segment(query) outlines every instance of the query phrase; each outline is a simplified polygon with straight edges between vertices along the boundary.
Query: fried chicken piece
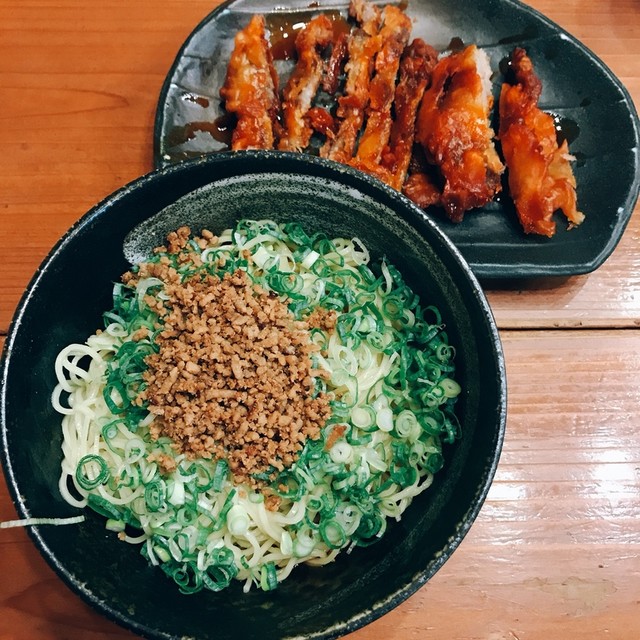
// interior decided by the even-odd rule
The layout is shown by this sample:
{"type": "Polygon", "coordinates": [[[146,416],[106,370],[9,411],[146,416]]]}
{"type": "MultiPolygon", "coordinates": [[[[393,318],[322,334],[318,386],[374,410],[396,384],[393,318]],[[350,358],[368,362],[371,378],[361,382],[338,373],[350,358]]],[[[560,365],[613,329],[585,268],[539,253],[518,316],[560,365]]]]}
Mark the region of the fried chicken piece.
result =
{"type": "Polygon", "coordinates": [[[358,21],[360,25],[351,32],[347,43],[348,59],[345,68],[347,75],[344,94],[338,98],[337,117],[339,121],[338,131],[333,139],[328,139],[320,150],[320,156],[345,163],[352,158],[357,138],[364,120],[365,110],[369,100],[369,87],[376,54],[380,46],[380,40],[377,36],[380,27],[381,13],[376,6],[361,0],[352,0],[349,11],[358,21]]]}
{"type": "Polygon", "coordinates": [[[441,59],[433,70],[430,87],[426,90],[418,113],[416,139],[423,148],[428,162],[436,166],[443,179],[441,203],[452,222],[460,222],[467,210],[485,205],[501,190],[500,176],[504,169],[493,144],[493,132],[489,123],[489,115],[493,100],[491,92],[491,71],[487,55],[473,44],[462,50],[441,59]]]}
{"type": "Polygon", "coordinates": [[[368,100],[368,87],[372,64],[371,50],[375,47],[375,41],[360,29],[356,29],[349,38],[348,45],[349,60],[345,66],[347,75],[345,94],[338,98],[337,116],[339,123],[338,131],[335,137],[327,140],[320,150],[320,156],[345,163],[352,157],[358,134],[363,123],[366,104],[368,100]]]}
{"type": "Polygon", "coordinates": [[[325,14],[320,14],[312,19],[297,35],[295,43],[298,59],[293,72],[283,92],[283,102],[282,106],[285,131],[278,144],[278,149],[300,152],[308,146],[313,130],[306,117],[319,87],[322,78],[324,63],[321,52],[333,41],[333,28],[331,20],[325,14]]]}
{"type": "Polygon", "coordinates": [[[307,114],[307,119],[312,129],[318,133],[328,138],[333,138],[335,135],[335,121],[332,115],[328,111],[321,107],[312,107],[307,114]]]}
{"type": "Polygon", "coordinates": [[[323,91],[330,95],[334,95],[338,89],[340,73],[348,52],[347,46],[348,40],[348,32],[342,31],[336,35],[334,30],[334,40],[330,56],[326,63],[321,84],[323,91]]]}
{"type": "Polygon", "coordinates": [[[437,53],[434,48],[427,44],[421,38],[416,38],[405,50],[400,61],[399,80],[395,91],[394,104],[395,117],[391,129],[388,146],[382,157],[382,164],[390,174],[388,184],[396,189],[401,190],[406,178],[411,158],[415,135],[415,124],[417,112],[425,90],[429,83],[432,71],[437,61],[437,53]]]}
{"type": "Polygon", "coordinates": [[[380,26],[380,22],[382,16],[379,7],[367,0],[351,0],[349,7],[349,14],[356,19],[365,33],[370,36],[374,36],[378,33],[380,26]]]}
{"type": "Polygon", "coordinates": [[[511,56],[511,73],[513,77],[503,84],[499,101],[499,138],[508,171],[508,183],[511,196],[514,201],[519,219],[525,232],[551,237],[555,233],[556,225],[552,218],[554,212],[560,208],[573,227],[580,224],[585,216],[577,210],[575,178],[572,171],[567,140],[558,145],[553,118],[538,107],[538,102],[541,92],[541,83],[534,71],[532,62],[523,49],[515,48],[511,56]]]}
{"type": "Polygon", "coordinates": [[[404,183],[402,191],[406,196],[420,207],[424,209],[441,203],[441,191],[432,178],[428,173],[418,172],[410,175],[404,183]]]}
{"type": "Polygon", "coordinates": [[[402,192],[420,207],[424,209],[436,205],[441,205],[440,200],[442,192],[442,186],[441,179],[437,174],[436,168],[427,162],[422,148],[417,144],[413,146],[410,158],[408,170],[408,175],[402,187],[402,192]]]}
{"type": "Polygon", "coordinates": [[[236,35],[234,48],[227,69],[225,81],[220,90],[220,95],[225,104],[226,111],[236,115],[237,123],[232,135],[231,148],[235,150],[242,149],[273,149],[279,132],[278,117],[280,105],[278,94],[278,78],[275,70],[270,46],[265,33],[265,18],[260,15],[254,15],[247,27],[236,35]]]}
{"type": "Polygon", "coordinates": [[[366,171],[370,167],[378,167],[382,153],[389,140],[392,123],[391,107],[394,99],[396,80],[402,54],[409,39],[411,30],[411,21],[405,13],[396,6],[388,5],[383,10],[383,24],[378,36],[381,42],[380,48],[375,58],[374,75],[369,86],[369,103],[367,109],[367,122],[359,142],[355,159],[351,164],[366,171]]]}

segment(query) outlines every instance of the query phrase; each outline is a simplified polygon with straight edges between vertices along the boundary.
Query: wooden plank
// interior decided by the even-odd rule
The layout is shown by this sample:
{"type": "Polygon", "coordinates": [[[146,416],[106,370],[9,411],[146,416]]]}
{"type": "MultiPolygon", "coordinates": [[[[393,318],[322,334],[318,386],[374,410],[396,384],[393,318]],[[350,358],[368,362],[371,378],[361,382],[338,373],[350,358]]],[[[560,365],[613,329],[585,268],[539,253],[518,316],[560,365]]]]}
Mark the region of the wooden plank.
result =
{"type": "MultiPolygon", "coordinates": [[[[497,475],[476,523],[457,551],[429,583],[394,611],[348,637],[354,640],[400,640],[425,637],[476,640],[509,640],[548,637],[581,640],[603,637],[624,640],[640,636],[640,618],[637,614],[640,572],[640,433],[637,408],[640,404],[640,331],[564,331],[502,331],[507,366],[509,401],[506,437],[497,475]]],[[[0,637],[102,640],[133,637],[93,612],[62,585],[31,544],[24,530],[0,530],[0,573],[13,579],[0,581],[0,637]]],[[[4,481],[0,481],[0,520],[15,518],[4,481]]]]}
{"type": "Polygon", "coordinates": [[[640,327],[640,259],[637,254],[640,241],[640,208],[636,208],[625,233],[613,254],[599,269],[590,274],[565,278],[550,278],[484,283],[485,290],[499,327],[506,329],[523,328],[579,328],[640,327]]]}
{"type": "MultiPolygon", "coordinates": [[[[20,297],[31,276],[57,239],[91,206],[117,188],[152,168],[151,141],[158,92],[177,51],[194,26],[215,7],[216,1],[133,3],[111,0],[98,7],[74,0],[40,3],[3,0],[0,4],[0,80],[4,96],[1,114],[4,150],[0,160],[0,234],[4,239],[0,285],[0,334],[5,332],[20,297]]],[[[605,265],[590,276],[485,285],[499,325],[504,328],[637,326],[640,315],[640,270],[637,255],[640,227],[636,212],[619,247],[605,265]]],[[[550,0],[534,0],[531,4],[582,40],[623,79],[637,104],[640,100],[640,37],[640,13],[634,0],[617,1],[613,7],[593,0],[576,0],[561,3],[550,0]]]]}

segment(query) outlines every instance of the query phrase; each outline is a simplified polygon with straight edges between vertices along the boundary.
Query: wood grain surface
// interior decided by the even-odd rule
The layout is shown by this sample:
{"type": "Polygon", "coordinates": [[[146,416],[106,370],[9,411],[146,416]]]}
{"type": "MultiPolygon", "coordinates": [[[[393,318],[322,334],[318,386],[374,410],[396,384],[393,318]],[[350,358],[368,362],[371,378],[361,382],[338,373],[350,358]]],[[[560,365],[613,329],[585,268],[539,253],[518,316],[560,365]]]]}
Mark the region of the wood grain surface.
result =
{"type": "MultiPolygon", "coordinates": [[[[618,248],[607,262],[591,275],[559,279],[484,283],[504,342],[509,389],[509,410],[506,439],[497,475],[481,514],[456,553],[426,586],[389,614],[347,637],[354,640],[403,639],[491,640],[586,639],[640,639],[640,260],[639,256],[640,214],[636,210],[618,248]]],[[[0,155],[0,343],[25,286],[52,245],[91,206],[117,188],[153,168],[151,139],[157,98],[163,79],[185,37],[218,2],[160,0],[83,2],[75,0],[0,0],[0,124],[4,151],[0,155]]],[[[135,637],[93,611],[59,581],[21,529],[0,530],[0,640],[105,640],[135,637]]],[[[637,0],[607,1],[587,0],[535,0],[529,3],[579,38],[609,65],[640,104],[640,4],[637,0]]],[[[16,517],[4,481],[0,478],[0,521],[16,517]]]]}

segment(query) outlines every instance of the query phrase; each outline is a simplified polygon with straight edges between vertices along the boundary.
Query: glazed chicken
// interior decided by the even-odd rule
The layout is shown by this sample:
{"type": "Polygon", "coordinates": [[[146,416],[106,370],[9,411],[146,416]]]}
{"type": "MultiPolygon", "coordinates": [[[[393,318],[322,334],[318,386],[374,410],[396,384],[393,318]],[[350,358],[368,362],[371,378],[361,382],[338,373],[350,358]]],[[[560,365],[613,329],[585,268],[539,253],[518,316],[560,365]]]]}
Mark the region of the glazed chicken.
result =
{"type": "Polygon", "coordinates": [[[265,33],[265,18],[260,15],[254,15],[246,28],[238,33],[235,39],[235,46],[228,65],[224,84],[220,90],[220,95],[225,104],[226,111],[235,115],[237,120],[232,136],[231,148],[235,150],[246,149],[273,149],[279,134],[278,116],[280,105],[278,90],[278,79],[273,63],[271,49],[265,33]]]}
{"type": "Polygon", "coordinates": [[[423,209],[440,204],[441,200],[442,190],[438,183],[437,176],[433,175],[433,171],[429,171],[428,167],[424,167],[420,166],[417,170],[412,171],[408,176],[403,186],[402,191],[406,196],[423,209]]]}
{"type": "Polygon", "coordinates": [[[323,91],[330,95],[334,95],[337,91],[343,64],[347,57],[348,51],[347,47],[348,41],[348,33],[345,31],[339,31],[335,36],[332,45],[331,53],[329,58],[326,62],[322,79],[321,84],[323,91]]]}
{"type": "Polygon", "coordinates": [[[395,6],[389,5],[384,8],[382,18],[383,24],[378,36],[381,44],[375,59],[374,74],[369,87],[369,102],[367,108],[367,122],[358,144],[354,165],[366,171],[370,167],[379,166],[383,150],[388,143],[392,124],[391,108],[394,98],[397,77],[401,57],[411,34],[411,21],[402,10],[395,6]]]}
{"type": "Polygon", "coordinates": [[[335,136],[328,138],[320,151],[320,156],[345,163],[353,157],[358,136],[364,121],[365,112],[369,99],[369,88],[375,57],[380,47],[379,31],[382,13],[376,6],[361,0],[353,0],[350,5],[350,12],[357,20],[358,26],[352,30],[347,42],[347,50],[348,60],[345,66],[347,76],[343,95],[339,96],[337,110],[338,130],[335,136]]]}
{"type": "MultiPolygon", "coordinates": [[[[415,122],[418,108],[437,58],[437,51],[418,38],[405,48],[400,61],[398,79],[393,99],[393,116],[388,112],[372,120],[370,115],[367,125],[369,136],[361,139],[356,158],[350,161],[351,165],[372,175],[397,190],[401,190],[406,181],[414,144],[415,132],[415,122]],[[375,138],[380,147],[367,149],[375,138]],[[373,129],[372,123],[382,125],[373,129]]],[[[412,193],[416,202],[424,200],[423,196],[414,189],[412,193]]],[[[429,204],[433,204],[439,200],[439,190],[436,196],[429,204]]]]}
{"type": "MultiPolygon", "coordinates": [[[[335,23],[330,55],[324,62],[320,86],[327,95],[334,96],[338,90],[342,68],[348,54],[348,46],[349,33],[343,29],[336,28],[335,23]]],[[[312,130],[323,136],[326,141],[327,150],[335,138],[336,121],[328,110],[320,106],[312,106],[307,113],[307,120],[312,130]]]]}
{"type": "Polygon", "coordinates": [[[437,53],[434,48],[427,44],[421,38],[416,38],[405,50],[401,59],[398,82],[395,92],[394,103],[395,117],[390,131],[388,147],[383,154],[382,163],[391,176],[387,183],[397,190],[401,190],[406,180],[415,137],[415,124],[418,108],[422,99],[424,92],[430,81],[432,71],[437,61],[437,53]]]}
{"type": "Polygon", "coordinates": [[[436,167],[442,181],[441,204],[452,221],[460,222],[467,210],[485,205],[501,190],[501,175],[504,169],[493,143],[493,133],[489,121],[492,99],[489,61],[485,53],[473,44],[460,51],[449,55],[438,62],[433,70],[430,87],[426,90],[418,113],[416,139],[423,148],[427,161],[436,167]]]}
{"type": "MultiPolygon", "coordinates": [[[[493,100],[490,62],[486,53],[473,44],[439,59],[436,50],[418,37],[409,44],[413,22],[398,5],[381,6],[368,0],[350,0],[348,21],[339,14],[317,13],[295,37],[296,63],[280,97],[264,16],[256,15],[237,36],[221,94],[226,109],[237,121],[232,137],[231,149],[274,149],[313,153],[358,168],[402,192],[421,207],[441,206],[453,222],[462,222],[465,212],[488,205],[501,190],[504,166],[494,144],[494,133],[490,122],[493,100]]],[[[502,152],[508,172],[508,187],[524,232],[551,237],[555,232],[554,212],[561,210],[573,228],[585,218],[576,205],[576,188],[567,141],[558,143],[553,118],[538,107],[542,86],[524,49],[516,48],[511,55],[511,68],[502,87],[499,103],[499,136],[502,152]]]]}
{"type": "Polygon", "coordinates": [[[324,64],[322,52],[333,40],[333,26],[331,21],[325,14],[320,14],[311,20],[296,37],[297,64],[284,89],[282,106],[284,126],[284,131],[278,145],[278,149],[300,152],[308,146],[313,130],[307,116],[322,79],[324,64]]]}
{"type": "Polygon", "coordinates": [[[555,233],[556,225],[551,216],[560,208],[572,226],[579,225],[585,216],[577,210],[576,195],[576,183],[570,163],[571,158],[566,140],[558,145],[553,118],[538,107],[538,102],[541,92],[541,83],[534,71],[532,63],[523,48],[516,48],[511,55],[510,71],[512,76],[503,84],[499,101],[499,138],[507,167],[509,189],[520,221],[525,232],[551,237],[555,233]]]}

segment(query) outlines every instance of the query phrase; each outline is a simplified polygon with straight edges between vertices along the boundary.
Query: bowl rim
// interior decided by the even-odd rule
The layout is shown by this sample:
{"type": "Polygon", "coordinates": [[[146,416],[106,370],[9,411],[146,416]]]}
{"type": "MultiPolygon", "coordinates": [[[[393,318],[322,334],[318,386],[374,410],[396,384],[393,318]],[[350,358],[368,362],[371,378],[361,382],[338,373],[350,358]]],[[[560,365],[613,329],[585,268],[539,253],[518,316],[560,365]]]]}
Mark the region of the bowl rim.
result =
{"type": "MultiPolygon", "coordinates": [[[[412,580],[373,606],[329,628],[301,636],[287,636],[288,640],[307,638],[330,640],[359,629],[392,610],[423,586],[444,564],[458,547],[479,514],[494,478],[502,450],[506,428],[507,404],[507,382],[503,347],[493,313],[476,275],[451,240],[426,213],[405,196],[377,179],[348,166],[327,159],[282,151],[248,150],[244,151],[225,151],[155,169],[130,181],[102,199],[72,224],[47,253],[30,280],[16,308],[7,333],[0,361],[0,460],[13,504],[20,518],[32,517],[20,489],[20,484],[12,461],[7,430],[7,388],[13,347],[21,328],[22,321],[34,293],[53,261],[79,233],[96,219],[106,215],[114,205],[139,190],[149,187],[168,176],[188,172],[201,165],[214,168],[218,163],[256,161],[264,165],[262,170],[249,172],[290,174],[291,170],[279,171],[272,165],[281,157],[300,167],[316,166],[329,173],[329,179],[340,183],[339,175],[346,175],[352,187],[362,192],[360,185],[383,195],[411,214],[411,218],[397,214],[423,236],[423,229],[428,229],[448,252],[467,281],[475,303],[485,320],[498,379],[496,413],[495,448],[484,469],[484,477],[476,492],[474,500],[460,521],[455,532],[436,560],[415,573],[412,580]]],[[[39,526],[27,526],[27,532],[44,559],[67,586],[83,600],[110,620],[146,638],[176,640],[183,638],[148,626],[121,612],[96,596],[86,585],[82,584],[62,565],[41,534],[39,526]]],[[[219,179],[212,170],[210,182],[202,182],[198,189],[219,179]]],[[[174,202],[188,193],[193,193],[194,189],[174,198],[174,202]]]]}

